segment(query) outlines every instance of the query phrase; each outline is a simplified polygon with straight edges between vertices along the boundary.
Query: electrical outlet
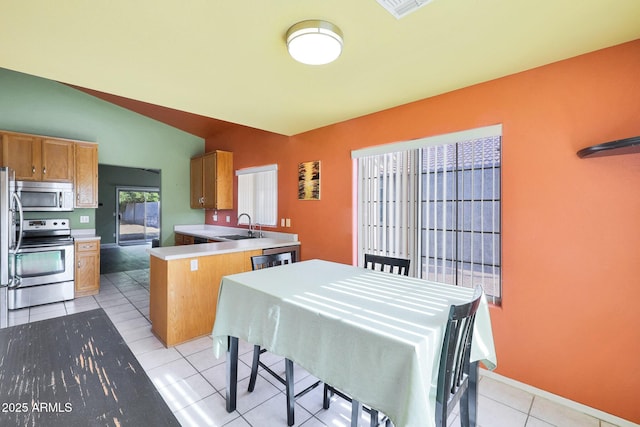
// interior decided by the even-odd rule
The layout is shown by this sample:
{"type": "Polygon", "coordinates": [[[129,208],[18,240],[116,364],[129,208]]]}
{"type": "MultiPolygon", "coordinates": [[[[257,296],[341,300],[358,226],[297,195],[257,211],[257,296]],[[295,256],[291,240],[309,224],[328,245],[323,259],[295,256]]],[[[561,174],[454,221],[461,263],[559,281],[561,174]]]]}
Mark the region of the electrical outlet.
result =
{"type": "Polygon", "coordinates": [[[281,218],[281,227],[285,227],[285,218],[281,218]]]}
{"type": "Polygon", "coordinates": [[[213,221],[217,221],[218,220],[218,216],[215,212],[213,215],[213,221]]]}
{"type": "Polygon", "coordinates": [[[291,220],[290,218],[286,218],[285,223],[287,224],[284,226],[288,227],[291,227],[291,220]]]}
{"type": "Polygon", "coordinates": [[[194,259],[190,261],[190,267],[191,271],[197,271],[198,269],[198,259],[194,259]]]}
{"type": "Polygon", "coordinates": [[[89,223],[89,216],[80,216],[80,223],[89,223]]]}
{"type": "Polygon", "coordinates": [[[230,216],[227,215],[226,218],[226,222],[229,223],[231,222],[231,220],[230,216]]]}

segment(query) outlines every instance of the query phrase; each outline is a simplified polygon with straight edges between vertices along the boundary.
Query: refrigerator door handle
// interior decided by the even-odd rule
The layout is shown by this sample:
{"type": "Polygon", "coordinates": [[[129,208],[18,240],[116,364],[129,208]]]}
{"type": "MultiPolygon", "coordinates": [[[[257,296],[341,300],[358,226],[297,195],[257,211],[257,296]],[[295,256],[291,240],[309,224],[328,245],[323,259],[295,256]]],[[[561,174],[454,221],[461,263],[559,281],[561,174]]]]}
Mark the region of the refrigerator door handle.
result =
{"type": "Polygon", "coordinates": [[[16,211],[19,212],[18,229],[18,240],[14,247],[10,249],[10,252],[16,253],[20,249],[22,241],[23,223],[22,225],[23,217],[23,211],[21,202],[20,198],[17,193],[13,192],[12,195],[16,207],[16,211]]]}

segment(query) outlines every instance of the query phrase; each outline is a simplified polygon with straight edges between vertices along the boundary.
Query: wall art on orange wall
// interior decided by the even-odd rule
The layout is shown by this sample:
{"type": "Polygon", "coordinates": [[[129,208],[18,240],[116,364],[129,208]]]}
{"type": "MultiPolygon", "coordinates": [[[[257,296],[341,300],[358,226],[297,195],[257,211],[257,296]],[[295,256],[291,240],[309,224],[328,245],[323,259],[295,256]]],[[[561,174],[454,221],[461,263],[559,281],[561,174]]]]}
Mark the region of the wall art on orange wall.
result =
{"type": "Polygon", "coordinates": [[[320,161],[301,162],[298,166],[298,200],[320,200],[320,161]]]}

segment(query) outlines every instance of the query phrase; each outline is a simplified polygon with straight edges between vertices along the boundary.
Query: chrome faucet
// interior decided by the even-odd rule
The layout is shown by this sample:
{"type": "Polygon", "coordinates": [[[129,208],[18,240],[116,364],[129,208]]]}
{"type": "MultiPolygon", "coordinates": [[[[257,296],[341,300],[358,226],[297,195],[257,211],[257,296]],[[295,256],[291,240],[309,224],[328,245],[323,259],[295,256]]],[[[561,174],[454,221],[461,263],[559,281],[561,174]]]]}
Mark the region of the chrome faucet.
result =
{"type": "Polygon", "coordinates": [[[250,215],[246,213],[240,213],[238,216],[238,226],[239,224],[240,219],[242,216],[246,216],[248,218],[249,224],[249,228],[248,235],[249,237],[253,237],[253,231],[251,219],[250,215]]]}

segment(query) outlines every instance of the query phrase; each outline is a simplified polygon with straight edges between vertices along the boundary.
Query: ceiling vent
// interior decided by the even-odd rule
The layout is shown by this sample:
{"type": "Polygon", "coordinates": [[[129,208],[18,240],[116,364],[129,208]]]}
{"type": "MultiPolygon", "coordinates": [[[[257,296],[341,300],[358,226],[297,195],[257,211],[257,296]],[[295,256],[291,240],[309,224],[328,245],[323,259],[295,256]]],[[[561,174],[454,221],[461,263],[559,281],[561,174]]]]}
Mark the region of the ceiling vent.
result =
{"type": "Polygon", "coordinates": [[[414,11],[423,6],[431,2],[433,0],[376,0],[381,5],[390,13],[395,17],[399,19],[414,11]]]}

